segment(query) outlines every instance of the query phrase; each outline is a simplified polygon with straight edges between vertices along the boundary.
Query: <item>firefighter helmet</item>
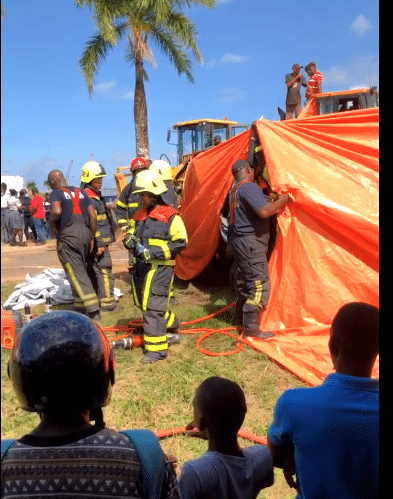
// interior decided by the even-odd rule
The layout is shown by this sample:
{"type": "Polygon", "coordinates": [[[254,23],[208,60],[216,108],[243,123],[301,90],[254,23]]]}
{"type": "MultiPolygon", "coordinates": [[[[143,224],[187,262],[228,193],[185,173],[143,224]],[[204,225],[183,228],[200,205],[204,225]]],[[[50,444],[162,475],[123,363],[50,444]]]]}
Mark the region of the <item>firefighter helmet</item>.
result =
{"type": "Polygon", "coordinates": [[[166,161],[162,160],[156,160],[154,161],[153,161],[149,168],[149,170],[160,174],[161,175],[163,180],[172,180],[172,167],[166,161]]]}
{"type": "Polygon", "coordinates": [[[167,191],[167,188],[164,183],[163,178],[159,174],[149,170],[145,170],[137,174],[135,182],[135,187],[132,194],[136,194],[144,192],[148,192],[155,195],[159,195],[167,191]]]}
{"type": "Polygon", "coordinates": [[[93,161],[88,161],[90,162],[86,162],[82,168],[81,181],[84,184],[89,184],[93,180],[97,178],[102,178],[106,176],[106,172],[102,165],[97,162],[93,161]]]}
{"type": "Polygon", "coordinates": [[[145,159],[140,157],[136,157],[130,164],[130,169],[132,173],[135,173],[135,171],[147,169],[148,167],[148,165],[145,159]]]}
{"type": "Polygon", "coordinates": [[[8,365],[8,373],[17,397],[22,409],[33,412],[48,412],[59,414],[66,412],[100,408],[108,404],[111,394],[111,387],[114,383],[114,355],[103,332],[91,319],[79,313],[70,311],[54,311],[35,318],[23,327],[15,342],[8,365]]]}

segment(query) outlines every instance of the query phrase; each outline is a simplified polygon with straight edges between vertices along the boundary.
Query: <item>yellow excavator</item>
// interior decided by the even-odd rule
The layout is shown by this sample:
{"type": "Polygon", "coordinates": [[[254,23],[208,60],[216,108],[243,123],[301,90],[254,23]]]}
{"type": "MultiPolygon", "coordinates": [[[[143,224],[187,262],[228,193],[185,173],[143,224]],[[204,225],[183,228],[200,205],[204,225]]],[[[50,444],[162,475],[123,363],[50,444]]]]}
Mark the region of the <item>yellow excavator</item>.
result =
{"type": "MultiPolygon", "coordinates": [[[[199,119],[180,122],[174,125],[167,131],[167,143],[177,146],[177,165],[173,169],[173,183],[176,189],[180,191],[183,185],[185,173],[191,159],[201,152],[206,150],[219,144],[250,128],[252,124],[240,124],[225,117],[223,120],[207,119],[199,119]],[[175,139],[175,143],[170,141],[175,139]]],[[[115,175],[118,196],[127,184],[127,177],[131,176],[129,166],[117,167],[115,175]]],[[[161,159],[167,159],[170,165],[169,159],[162,154],[161,159]]]]}

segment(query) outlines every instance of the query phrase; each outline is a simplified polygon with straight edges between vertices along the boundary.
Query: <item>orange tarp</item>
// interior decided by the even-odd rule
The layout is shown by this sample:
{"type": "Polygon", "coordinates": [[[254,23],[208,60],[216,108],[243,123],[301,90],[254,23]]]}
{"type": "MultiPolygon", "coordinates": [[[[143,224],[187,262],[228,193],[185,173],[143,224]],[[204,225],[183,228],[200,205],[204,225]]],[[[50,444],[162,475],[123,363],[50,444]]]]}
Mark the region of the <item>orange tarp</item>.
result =
{"type": "MultiPolygon", "coordinates": [[[[261,328],[274,331],[276,336],[266,341],[250,340],[250,345],[267,354],[311,385],[319,384],[332,369],[327,343],[331,321],[338,309],[347,302],[362,301],[378,306],[379,226],[378,208],[379,134],[379,108],[278,122],[262,120],[255,123],[265,156],[272,187],[276,192],[288,192],[293,200],[277,217],[281,232],[269,264],[272,289],[267,309],[262,318],[261,328]]],[[[190,279],[199,274],[211,259],[216,249],[219,236],[219,213],[232,181],[230,168],[235,159],[246,157],[251,132],[248,131],[196,157],[186,175],[182,214],[190,239],[188,248],[177,258],[176,273],[181,279],[190,279]]],[[[379,365],[377,361],[373,375],[378,377],[379,365]]]]}

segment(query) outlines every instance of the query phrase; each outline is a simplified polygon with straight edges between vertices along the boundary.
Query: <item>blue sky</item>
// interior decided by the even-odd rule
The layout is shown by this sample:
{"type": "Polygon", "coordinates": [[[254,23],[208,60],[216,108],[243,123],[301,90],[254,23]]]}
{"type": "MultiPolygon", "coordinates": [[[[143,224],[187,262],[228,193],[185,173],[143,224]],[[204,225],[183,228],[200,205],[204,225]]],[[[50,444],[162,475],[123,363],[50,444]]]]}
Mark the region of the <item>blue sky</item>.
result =
{"type": "MultiPolygon", "coordinates": [[[[155,46],[151,45],[156,61],[155,70],[147,61],[145,67],[150,79],[145,84],[148,108],[150,155],[153,160],[165,153],[174,165],[175,147],[166,143],[167,128],[180,121],[201,118],[231,119],[241,123],[250,123],[262,116],[271,120],[278,120],[277,107],[285,108],[285,74],[290,73],[293,62],[305,65],[314,59],[323,75],[323,91],[332,91],[379,84],[379,5],[377,0],[332,0],[325,2],[310,0],[217,0],[214,10],[198,7],[187,11],[188,17],[195,23],[198,34],[197,43],[203,57],[203,64],[194,63],[193,72],[195,83],[191,84],[184,76],[179,77],[174,68],[155,46]]],[[[72,158],[71,183],[78,185],[82,166],[91,155],[104,166],[108,174],[103,187],[114,186],[113,176],[117,166],[129,165],[135,154],[133,110],[134,70],[125,59],[125,41],[110,52],[97,73],[94,96],[90,99],[78,63],[87,41],[96,31],[90,9],[77,9],[72,0],[1,0],[7,12],[1,24],[1,161],[2,175],[22,175],[26,182],[34,180],[41,189],[49,171],[55,167],[66,172],[72,158]]]]}

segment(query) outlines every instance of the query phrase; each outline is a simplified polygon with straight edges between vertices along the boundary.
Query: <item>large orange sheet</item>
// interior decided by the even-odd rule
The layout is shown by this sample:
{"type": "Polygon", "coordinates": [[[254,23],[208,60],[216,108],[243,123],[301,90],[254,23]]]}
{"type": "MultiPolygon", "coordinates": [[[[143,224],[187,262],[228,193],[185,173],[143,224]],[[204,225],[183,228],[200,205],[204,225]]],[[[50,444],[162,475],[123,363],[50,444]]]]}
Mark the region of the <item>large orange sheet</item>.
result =
{"type": "MultiPolygon", "coordinates": [[[[332,370],[327,344],[331,320],[342,305],[352,301],[364,301],[378,306],[379,288],[378,274],[379,256],[378,183],[379,159],[379,109],[369,109],[281,122],[257,121],[256,126],[264,153],[273,189],[279,192],[288,192],[293,200],[278,217],[281,232],[269,264],[272,290],[268,306],[261,323],[262,329],[273,330],[277,336],[266,341],[250,340],[250,345],[267,354],[311,385],[319,384],[332,370]]],[[[187,173],[186,184],[187,197],[183,201],[182,215],[190,236],[190,243],[186,251],[177,257],[176,272],[181,279],[192,279],[208,264],[216,249],[219,235],[219,212],[232,181],[230,167],[234,160],[246,155],[251,132],[246,132],[226,143],[198,156],[187,173]]],[[[379,361],[372,374],[377,377],[379,373],[379,361]]]]}

